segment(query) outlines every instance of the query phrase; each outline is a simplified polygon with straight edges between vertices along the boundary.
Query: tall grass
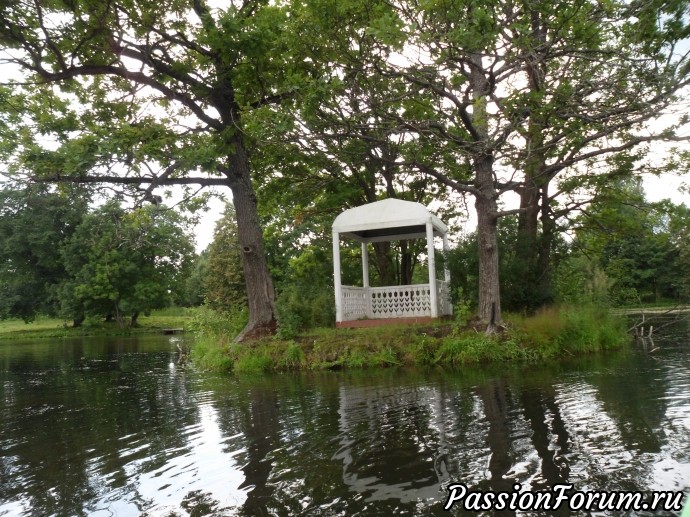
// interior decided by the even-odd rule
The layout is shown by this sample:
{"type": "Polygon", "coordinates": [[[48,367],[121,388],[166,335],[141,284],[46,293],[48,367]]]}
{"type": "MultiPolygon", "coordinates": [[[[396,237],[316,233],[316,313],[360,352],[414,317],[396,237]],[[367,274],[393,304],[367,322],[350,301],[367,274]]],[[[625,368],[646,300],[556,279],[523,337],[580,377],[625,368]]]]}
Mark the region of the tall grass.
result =
{"type": "Polygon", "coordinates": [[[204,305],[195,309],[188,328],[197,335],[191,348],[190,357],[194,365],[202,369],[225,371],[236,367],[237,358],[230,353],[230,346],[234,339],[241,331],[247,323],[248,314],[245,306],[240,306],[233,312],[221,312],[204,305]]]}
{"type": "Polygon", "coordinates": [[[513,315],[507,317],[510,327],[510,334],[524,346],[539,350],[542,357],[551,357],[561,355],[571,355],[575,353],[587,353],[610,349],[620,346],[628,339],[623,318],[612,316],[608,310],[595,306],[562,306],[543,309],[529,317],[513,315]]]}
{"type": "Polygon", "coordinates": [[[470,327],[459,328],[452,324],[441,322],[419,326],[393,326],[358,329],[316,329],[288,340],[277,337],[240,345],[232,343],[232,338],[241,327],[242,318],[202,312],[198,317],[203,320],[202,333],[192,351],[193,363],[207,369],[232,370],[239,372],[262,372],[272,370],[364,368],[369,367],[390,367],[406,365],[455,366],[483,363],[532,363],[613,348],[625,342],[627,338],[623,321],[610,316],[606,311],[591,307],[551,307],[531,316],[509,315],[504,333],[489,336],[470,327]]]}

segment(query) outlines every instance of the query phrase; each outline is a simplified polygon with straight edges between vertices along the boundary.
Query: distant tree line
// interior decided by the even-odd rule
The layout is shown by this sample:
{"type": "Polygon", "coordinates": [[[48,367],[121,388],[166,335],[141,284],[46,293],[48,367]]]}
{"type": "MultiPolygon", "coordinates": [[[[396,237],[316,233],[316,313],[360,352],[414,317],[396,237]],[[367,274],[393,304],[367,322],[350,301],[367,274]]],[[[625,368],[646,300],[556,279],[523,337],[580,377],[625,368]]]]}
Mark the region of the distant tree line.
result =
{"type": "Polygon", "coordinates": [[[182,302],[185,284],[194,259],[194,248],[184,220],[176,211],[155,204],[128,210],[116,201],[111,200],[98,207],[90,207],[87,193],[80,189],[57,190],[41,185],[33,185],[26,189],[0,189],[0,318],[13,317],[31,321],[38,315],[61,316],[78,326],[86,317],[96,316],[117,321],[120,327],[136,325],[139,314],[182,302]]]}

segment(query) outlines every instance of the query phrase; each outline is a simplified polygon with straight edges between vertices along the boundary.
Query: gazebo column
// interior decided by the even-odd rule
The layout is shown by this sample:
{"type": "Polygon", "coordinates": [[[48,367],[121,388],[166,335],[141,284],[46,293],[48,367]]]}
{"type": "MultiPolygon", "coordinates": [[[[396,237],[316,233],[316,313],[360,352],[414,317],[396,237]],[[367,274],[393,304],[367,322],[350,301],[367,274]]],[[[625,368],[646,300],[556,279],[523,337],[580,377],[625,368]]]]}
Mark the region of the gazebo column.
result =
{"type": "Polygon", "coordinates": [[[369,261],[367,243],[365,242],[361,242],[362,256],[363,281],[363,288],[369,288],[369,261]]]}
{"type": "Polygon", "coordinates": [[[369,265],[368,246],[367,242],[361,242],[361,250],[362,254],[363,286],[365,296],[366,304],[366,316],[371,318],[371,306],[370,293],[369,286],[370,288],[369,271],[369,265]]]}
{"type": "Polygon", "coordinates": [[[429,282],[431,310],[431,318],[438,318],[438,301],[437,284],[435,270],[435,257],[433,227],[431,220],[429,219],[426,223],[427,252],[428,256],[429,282]]]}
{"type": "Polygon", "coordinates": [[[450,249],[449,247],[448,236],[444,232],[443,237],[443,241],[444,263],[444,279],[450,286],[450,272],[448,262],[449,264],[449,257],[448,259],[450,249]]]}
{"type": "Polygon", "coordinates": [[[443,235],[444,269],[444,278],[446,285],[446,292],[447,300],[443,301],[447,304],[445,308],[447,312],[441,316],[450,316],[453,314],[453,310],[450,292],[450,284],[449,255],[450,250],[449,246],[448,237],[445,232],[443,235]]]}
{"type": "Polygon", "coordinates": [[[342,287],[340,253],[340,242],[339,233],[334,231],[333,234],[333,256],[334,278],[335,301],[336,307],[336,322],[339,323],[343,321],[342,287]]]}

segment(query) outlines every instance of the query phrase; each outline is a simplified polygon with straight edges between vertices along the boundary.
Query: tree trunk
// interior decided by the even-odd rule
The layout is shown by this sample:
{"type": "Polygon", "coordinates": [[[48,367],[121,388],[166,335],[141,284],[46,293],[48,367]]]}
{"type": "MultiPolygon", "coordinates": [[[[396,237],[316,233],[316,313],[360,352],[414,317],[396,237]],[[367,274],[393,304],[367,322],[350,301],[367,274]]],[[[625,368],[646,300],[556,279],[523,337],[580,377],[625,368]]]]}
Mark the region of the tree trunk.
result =
{"type": "Polygon", "coordinates": [[[119,328],[123,329],[125,328],[124,319],[123,315],[119,307],[119,300],[115,302],[114,307],[114,316],[119,328]]]}
{"type": "Polygon", "coordinates": [[[525,186],[520,189],[520,207],[521,211],[518,216],[518,223],[516,249],[517,258],[524,264],[525,269],[525,273],[529,274],[533,269],[536,263],[538,231],[539,201],[539,188],[532,176],[531,172],[526,167],[525,174],[525,186]]]}
{"type": "Polygon", "coordinates": [[[541,298],[542,303],[549,303],[553,301],[552,271],[551,266],[551,255],[556,237],[557,227],[548,202],[548,183],[542,187],[541,219],[542,234],[538,244],[538,250],[537,271],[539,275],[537,279],[537,285],[541,298]]]}
{"type": "MultiPolygon", "coordinates": [[[[540,208],[540,199],[548,204],[548,196],[542,198],[542,193],[548,186],[550,179],[544,175],[546,164],[544,141],[544,128],[548,126],[541,108],[544,78],[546,74],[543,57],[536,51],[527,54],[525,63],[529,89],[532,94],[530,105],[530,116],[528,122],[525,147],[526,151],[524,171],[524,186],[520,192],[520,205],[521,211],[518,217],[518,229],[516,247],[516,259],[520,262],[516,273],[522,276],[523,291],[519,296],[526,306],[534,308],[544,302],[548,297],[540,288],[543,274],[540,253],[541,242],[538,233],[538,227],[540,208]]],[[[546,42],[546,32],[543,26],[541,15],[538,11],[530,11],[532,38],[535,49],[546,42]]]]}
{"type": "Polygon", "coordinates": [[[247,291],[249,318],[247,325],[235,340],[239,342],[275,333],[276,328],[275,305],[275,293],[266,258],[261,227],[258,214],[256,197],[250,178],[248,157],[240,135],[235,135],[233,139],[235,152],[227,157],[229,168],[228,174],[229,184],[232,191],[237,221],[238,238],[242,254],[243,269],[247,291]]]}
{"type": "Polygon", "coordinates": [[[477,195],[475,204],[478,220],[477,232],[478,236],[479,270],[479,309],[478,316],[480,320],[486,327],[486,334],[495,333],[502,324],[499,277],[499,255],[497,233],[497,204],[493,195],[477,195]]]}
{"type": "Polygon", "coordinates": [[[85,319],[85,316],[83,315],[79,315],[81,316],[74,317],[73,320],[73,325],[72,323],[73,328],[80,328],[85,319]]]}
{"type": "MultiPolygon", "coordinates": [[[[533,309],[540,305],[543,298],[539,288],[540,267],[538,258],[541,242],[538,231],[540,188],[534,178],[539,174],[530,166],[529,159],[525,171],[525,185],[519,190],[521,211],[518,216],[518,225],[516,239],[514,244],[515,262],[512,269],[517,278],[515,278],[514,287],[517,292],[512,293],[511,299],[527,309],[533,309]]],[[[535,170],[541,170],[538,166],[535,170]]]]}
{"type": "Polygon", "coordinates": [[[138,326],[138,323],[139,311],[136,311],[132,313],[130,321],[130,327],[133,328],[138,326]]]}
{"type": "Polygon", "coordinates": [[[391,241],[384,241],[382,242],[376,242],[372,243],[375,259],[375,266],[379,276],[379,280],[383,286],[388,286],[395,285],[396,279],[395,269],[391,254],[391,241]]]}
{"type": "Polygon", "coordinates": [[[400,285],[412,285],[413,261],[412,253],[409,246],[409,241],[403,239],[400,243],[400,285]]]}
{"type": "Polygon", "coordinates": [[[489,131],[487,101],[491,86],[484,71],[481,54],[473,54],[471,58],[472,65],[470,79],[473,92],[473,109],[472,120],[479,149],[474,162],[476,195],[475,204],[478,221],[477,231],[478,237],[479,281],[479,319],[486,327],[487,335],[496,332],[502,325],[499,274],[499,254],[497,232],[497,195],[494,183],[492,151],[489,146],[489,131]]]}

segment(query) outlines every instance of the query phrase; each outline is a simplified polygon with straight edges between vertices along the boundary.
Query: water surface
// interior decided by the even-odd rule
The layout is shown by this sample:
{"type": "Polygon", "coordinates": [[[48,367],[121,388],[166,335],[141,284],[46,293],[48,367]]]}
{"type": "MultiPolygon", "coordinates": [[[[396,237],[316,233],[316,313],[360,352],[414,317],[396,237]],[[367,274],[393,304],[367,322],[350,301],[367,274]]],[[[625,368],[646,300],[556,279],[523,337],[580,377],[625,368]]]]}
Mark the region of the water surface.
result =
{"type": "Polygon", "coordinates": [[[0,515],[118,516],[219,515],[449,515],[442,510],[448,484],[456,481],[484,490],[511,490],[515,482],[530,490],[545,489],[556,483],[573,483],[578,490],[690,490],[690,330],[686,320],[650,343],[632,345],[623,352],[582,358],[536,368],[387,370],[242,376],[202,373],[177,365],[177,336],[134,338],[0,342],[0,515]]]}

